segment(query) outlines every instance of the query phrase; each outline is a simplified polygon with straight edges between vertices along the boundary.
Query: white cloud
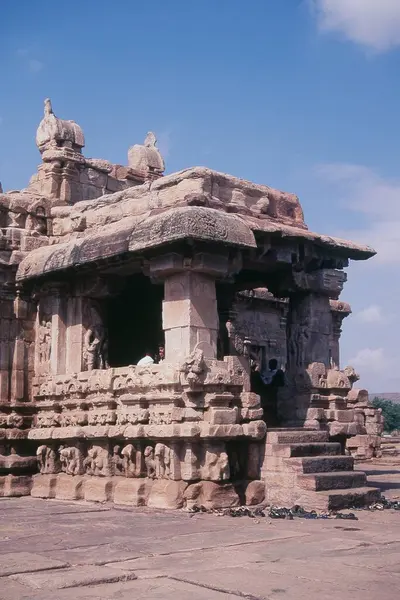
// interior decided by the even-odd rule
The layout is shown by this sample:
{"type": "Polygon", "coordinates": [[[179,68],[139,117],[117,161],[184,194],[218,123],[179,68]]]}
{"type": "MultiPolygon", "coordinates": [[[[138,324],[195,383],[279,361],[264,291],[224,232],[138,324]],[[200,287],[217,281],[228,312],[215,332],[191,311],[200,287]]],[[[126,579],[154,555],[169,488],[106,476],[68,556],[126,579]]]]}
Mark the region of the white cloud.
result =
{"type": "Polygon", "coordinates": [[[360,311],[356,316],[357,319],[364,323],[373,324],[379,324],[384,323],[386,319],[382,313],[381,307],[377,305],[372,305],[360,311]]]}
{"type": "Polygon", "coordinates": [[[384,52],[400,45],[400,0],[308,0],[315,16],[320,30],[339,33],[349,40],[377,52],[384,52]]]}
{"type": "Polygon", "coordinates": [[[319,176],[332,186],[338,201],[348,209],[359,214],[360,228],[345,229],[337,233],[338,236],[371,245],[378,253],[373,261],[382,264],[400,264],[400,180],[383,179],[375,172],[363,166],[347,164],[330,164],[317,167],[317,172],[319,176]]]}
{"type": "Polygon", "coordinates": [[[354,357],[349,360],[349,364],[356,368],[366,371],[374,373],[380,373],[387,365],[387,361],[385,357],[383,348],[372,349],[370,348],[365,348],[357,352],[357,353],[354,357]]]}

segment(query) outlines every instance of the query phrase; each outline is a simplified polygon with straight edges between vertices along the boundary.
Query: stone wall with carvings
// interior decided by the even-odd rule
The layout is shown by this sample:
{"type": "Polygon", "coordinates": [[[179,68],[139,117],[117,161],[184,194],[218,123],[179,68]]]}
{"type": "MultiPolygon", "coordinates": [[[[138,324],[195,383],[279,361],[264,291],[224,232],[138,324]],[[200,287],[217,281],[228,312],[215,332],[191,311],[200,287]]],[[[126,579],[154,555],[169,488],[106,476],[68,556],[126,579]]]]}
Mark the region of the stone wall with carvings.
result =
{"type": "Polygon", "coordinates": [[[259,442],[265,436],[265,426],[257,395],[242,390],[246,387],[246,374],[240,358],[230,357],[225,361],[207,360],[200,350],[179,366],[165,363],[143,367],[132,367],[86,371],[69,375],[38,376],[33,381],[33,396],[37,410],[29,437],[38,447],[37,453],[40,475],[34,477],[32,495],[95,499],[115,499],[124,502],[171,507],[182,506],[185,500],[184,492],[191,493],[190,486],[196,484],[197,493],[205,493],[209,487],[229,495],[236,504],[240,500],[231,481],[242,480],[248,483],[258,477],[262,450],[259,442]],[[145,498],[134,500],[131,496],[141,485],[145,498]],[[198,490],[199,482],[205,485],[205,491],[198,490]],[[99,497],[93,498],[93,485],[99,497]]]}

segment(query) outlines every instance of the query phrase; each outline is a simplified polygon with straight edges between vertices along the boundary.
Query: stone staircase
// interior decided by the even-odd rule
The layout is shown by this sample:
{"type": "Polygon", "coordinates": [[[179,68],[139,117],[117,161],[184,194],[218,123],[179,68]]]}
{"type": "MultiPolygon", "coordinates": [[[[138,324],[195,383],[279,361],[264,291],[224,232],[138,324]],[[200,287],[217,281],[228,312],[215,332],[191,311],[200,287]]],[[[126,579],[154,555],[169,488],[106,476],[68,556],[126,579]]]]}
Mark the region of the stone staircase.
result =
{"type": "Polygon", "coordinates": [[[363,506],[380,500],[380,492],[378,488],[368,487],[366,473],[354,470],[354,458],[341,454],[341,444],[329,441],[329,432],[301,429],[269,429],[266,436],[265,453],[261,474],[266,486],[266,499],[269,504],[288,507],[298,504],[309,510],[338,510],[354,506],[363,506]]]}

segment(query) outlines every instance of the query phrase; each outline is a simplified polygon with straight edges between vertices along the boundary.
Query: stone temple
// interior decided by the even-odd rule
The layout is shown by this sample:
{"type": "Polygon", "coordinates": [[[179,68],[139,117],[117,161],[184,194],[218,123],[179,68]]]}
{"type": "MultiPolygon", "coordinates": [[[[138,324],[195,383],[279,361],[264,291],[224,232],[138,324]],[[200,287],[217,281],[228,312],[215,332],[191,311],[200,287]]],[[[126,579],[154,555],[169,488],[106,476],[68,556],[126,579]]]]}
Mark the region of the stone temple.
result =
{"type": "Polygon", "coordinates": [[[162,508],[231,506],[264,502],[328,509],[372,502],[380,496],[378,490],[367,486],[365,473],[353,470],[355,459],[379,456],[383,416],[370,405],[367,391],[353,387],[358,378],[352,367],[340,368],[339,343],[342,322],[352,309],[339,298],[347,277],[343,270],[351,260],[366,260],[375,254],[371,248],[309,231],[297,196],[197,166],[164,177],[164,162],[152,133],[128,150],[128,164],[123,166],[83,156],[84,135],[77,123],[56,118],[49,99],[45,101],[44,117],[37,130],[36,143],[43,161],[25,189],[0,194],[0,495],[100,501],[162,508]]]}

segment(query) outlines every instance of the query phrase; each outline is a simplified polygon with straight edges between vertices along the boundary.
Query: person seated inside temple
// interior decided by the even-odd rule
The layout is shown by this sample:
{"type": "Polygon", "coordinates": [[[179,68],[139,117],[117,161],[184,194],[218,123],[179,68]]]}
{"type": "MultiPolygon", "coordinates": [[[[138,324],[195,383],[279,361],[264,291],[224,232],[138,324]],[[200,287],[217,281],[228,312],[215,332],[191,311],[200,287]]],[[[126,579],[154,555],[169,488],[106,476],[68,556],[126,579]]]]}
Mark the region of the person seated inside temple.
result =
{"type": "Polygon", "coordinates": [[[284,386],[284,373],[282,369],[278,368],[278,360],[274,358],[269,360],[268,366],[268,370],[263,370],[259,360],[255,359],[251,359],[251,390],[260,396],[261,406],[263,410],[263,420],[271,427],[279,425],[278,412],[278,389],[284,386]]]}
{"type": "Polygon", "coordinates": [[[150,352],[146,352],[145,356],[138,361],[137,366],[145,366],[149,365],[154,364],[154,360],[150,352]]]}
{"type": "Polygon", "coordinates": [[[165,349],[163,345],[159,345],[158,350],[158,352],[155,358],[155,362],[159,364],[164,362],[165,358],[165,349]]]}

